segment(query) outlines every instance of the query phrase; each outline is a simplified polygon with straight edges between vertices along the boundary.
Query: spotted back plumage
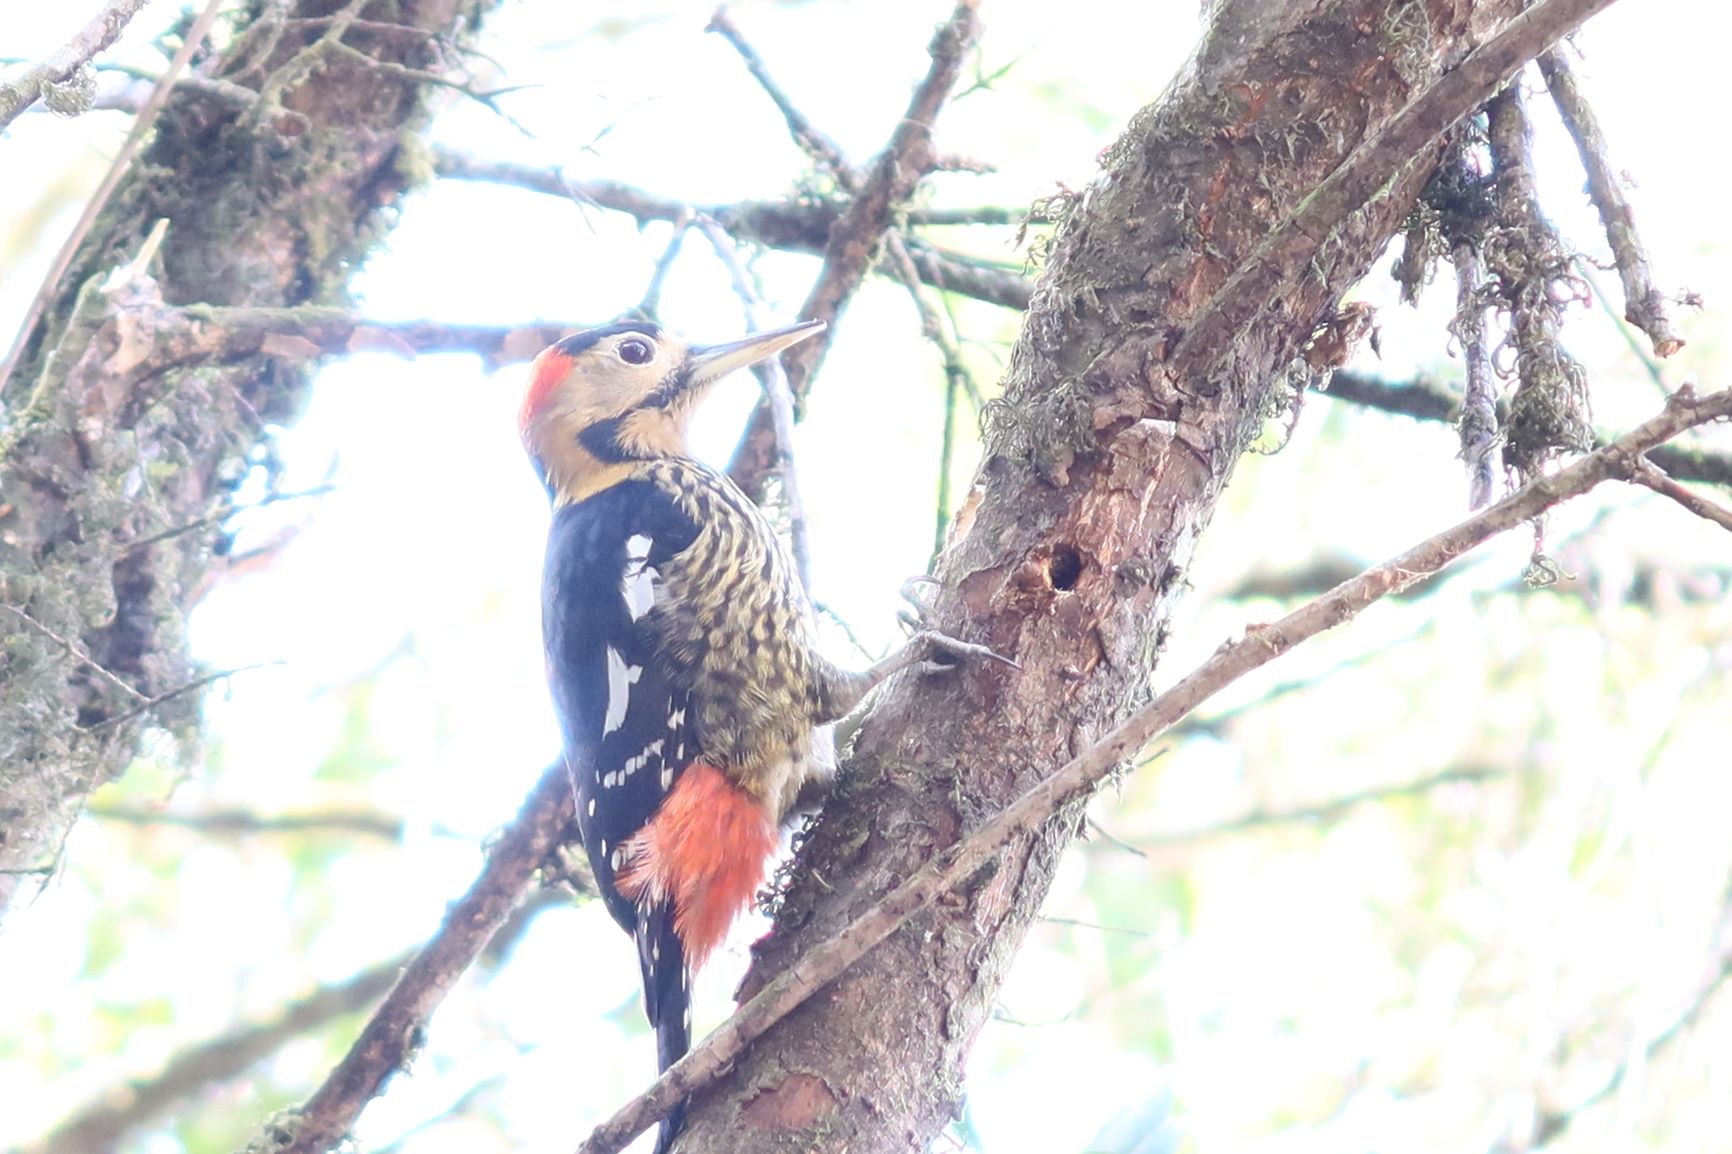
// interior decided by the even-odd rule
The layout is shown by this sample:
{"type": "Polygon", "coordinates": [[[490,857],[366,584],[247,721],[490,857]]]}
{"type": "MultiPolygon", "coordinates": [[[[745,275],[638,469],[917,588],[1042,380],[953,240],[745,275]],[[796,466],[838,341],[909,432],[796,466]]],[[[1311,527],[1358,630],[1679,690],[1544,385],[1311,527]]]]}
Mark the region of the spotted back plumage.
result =
{"type": "Polygon", "coordinates": [[[816,654],[809,606],[788,553],[762,513],[725,476],[690,459],[670,459],[649,463],[642,472],[697,529],[690,545],[660,569],[665,593],[647,619],[668,658],[679,666],[692,690],[701,758],[719,767],[781,819],[811,768],[812,735],[824,697],[823,687],[832,667],[816,654]]]}

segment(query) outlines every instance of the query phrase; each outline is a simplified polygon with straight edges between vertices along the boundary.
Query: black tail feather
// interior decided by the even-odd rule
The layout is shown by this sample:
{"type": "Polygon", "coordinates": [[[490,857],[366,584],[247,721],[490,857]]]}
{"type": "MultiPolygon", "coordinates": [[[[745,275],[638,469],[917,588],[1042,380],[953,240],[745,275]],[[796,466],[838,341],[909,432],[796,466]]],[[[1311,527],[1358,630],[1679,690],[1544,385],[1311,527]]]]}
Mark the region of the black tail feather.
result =
{"type": "MultiPolygon", "coordinates": [[[[681,943],[674,929],[673,905],[663,902],[638,913],[635,937],[643,981],[646,1013],[656,1035],[658,1070],[663,1072],[684,1056],[690,1048],[690,1007],[689,976],[681,943]]],[[[687,1103],[681,1101],[661,1123],[655,1154],[666,1154],[683,1126],[687,1103]]]]}

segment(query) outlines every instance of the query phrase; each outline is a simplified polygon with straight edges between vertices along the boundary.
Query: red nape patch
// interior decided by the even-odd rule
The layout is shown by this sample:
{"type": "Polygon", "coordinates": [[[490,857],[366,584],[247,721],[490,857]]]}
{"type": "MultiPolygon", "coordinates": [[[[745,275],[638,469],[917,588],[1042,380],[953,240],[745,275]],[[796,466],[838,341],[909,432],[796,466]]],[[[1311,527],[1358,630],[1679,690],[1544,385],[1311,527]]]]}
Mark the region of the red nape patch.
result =
{"type": "Polygon", "coordinates": [[[532,364],[530,381],[519,414],[520,432],[526,433],[531,422],[548,402],[550,395],[558,384],[569,374],[573,358],[556,347],[549,347],[537,356],[532,364]]]}
{"type": "Polygon", "coordinates": [[[673,899],[676,930],[691,968],[696,970],[723,940],[734,917],[749,904],[765,877],[765,866],[778,841],[775,824],[760,804],[729,781],[719,769],[699,761],[687,767],[648,825],[624,844],[626,865],[616,881],[620,892],[635,901],[673,899]]]}

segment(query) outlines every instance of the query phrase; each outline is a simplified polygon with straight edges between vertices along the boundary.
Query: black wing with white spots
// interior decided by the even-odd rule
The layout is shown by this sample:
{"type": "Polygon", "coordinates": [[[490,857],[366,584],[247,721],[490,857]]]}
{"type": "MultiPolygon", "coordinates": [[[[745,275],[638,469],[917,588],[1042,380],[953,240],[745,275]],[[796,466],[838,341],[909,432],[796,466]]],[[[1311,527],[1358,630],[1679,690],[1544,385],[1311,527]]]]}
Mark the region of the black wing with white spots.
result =
{"type": "Polygon", "coordinates": [[[601,890],[616,921],[630,933],[637,929],[636,908],[615,890],[619,848],[649,820],[695,750],[687,692],[674,687],[665,668],[658,665],[643,617],[655,603],[659,565],[690,545],[697,530],[660,490],[648,482],[627,481],[557,511],[550,530],[543,587],[543,616],[548,674],[576,799],[580,829],[601,890]]]}
{"type": "Polygon", "coordinates": [[[661,564],[690,545],[698,530],[664,493],[647,481],[626,481],[557,511],[550,531],[543,587],[544,637],[550,685],[563,736],[582,838],[600,891],[613,918],[636,939],[645,986],[646,1011],[656,1030],[663,1069],[687,1051],[689,1028],[685,965],[669,902],[641,909],[616,889],[622,846],[649,821],[696,751],[689,692],[674,687],[668,671],[656,662],[644,617],[654,607],[661,564]]]}

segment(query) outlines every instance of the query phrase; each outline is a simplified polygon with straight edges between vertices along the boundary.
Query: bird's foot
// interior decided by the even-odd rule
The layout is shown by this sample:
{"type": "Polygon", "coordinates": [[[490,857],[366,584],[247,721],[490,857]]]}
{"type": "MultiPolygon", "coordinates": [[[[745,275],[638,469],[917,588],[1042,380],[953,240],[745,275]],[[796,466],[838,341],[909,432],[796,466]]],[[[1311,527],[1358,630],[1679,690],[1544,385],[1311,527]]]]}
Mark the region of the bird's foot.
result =
{"type": "Polygon", "coordinates": [[[971,660],[995,660],[1017,670],[1021,668],[1015,661],[999,654],[985,646],[960,640],[931,627],[933,606],[920,592],[920,586],[940,584],[933,577],[919,576],[905,581],[899,592],[912,608],[898,613],[899,620],[913,632],[907,646],[909,652],[919,654],[914,663],[921,673],[929,675],[954,670],[960,662],[971,660]]]}

